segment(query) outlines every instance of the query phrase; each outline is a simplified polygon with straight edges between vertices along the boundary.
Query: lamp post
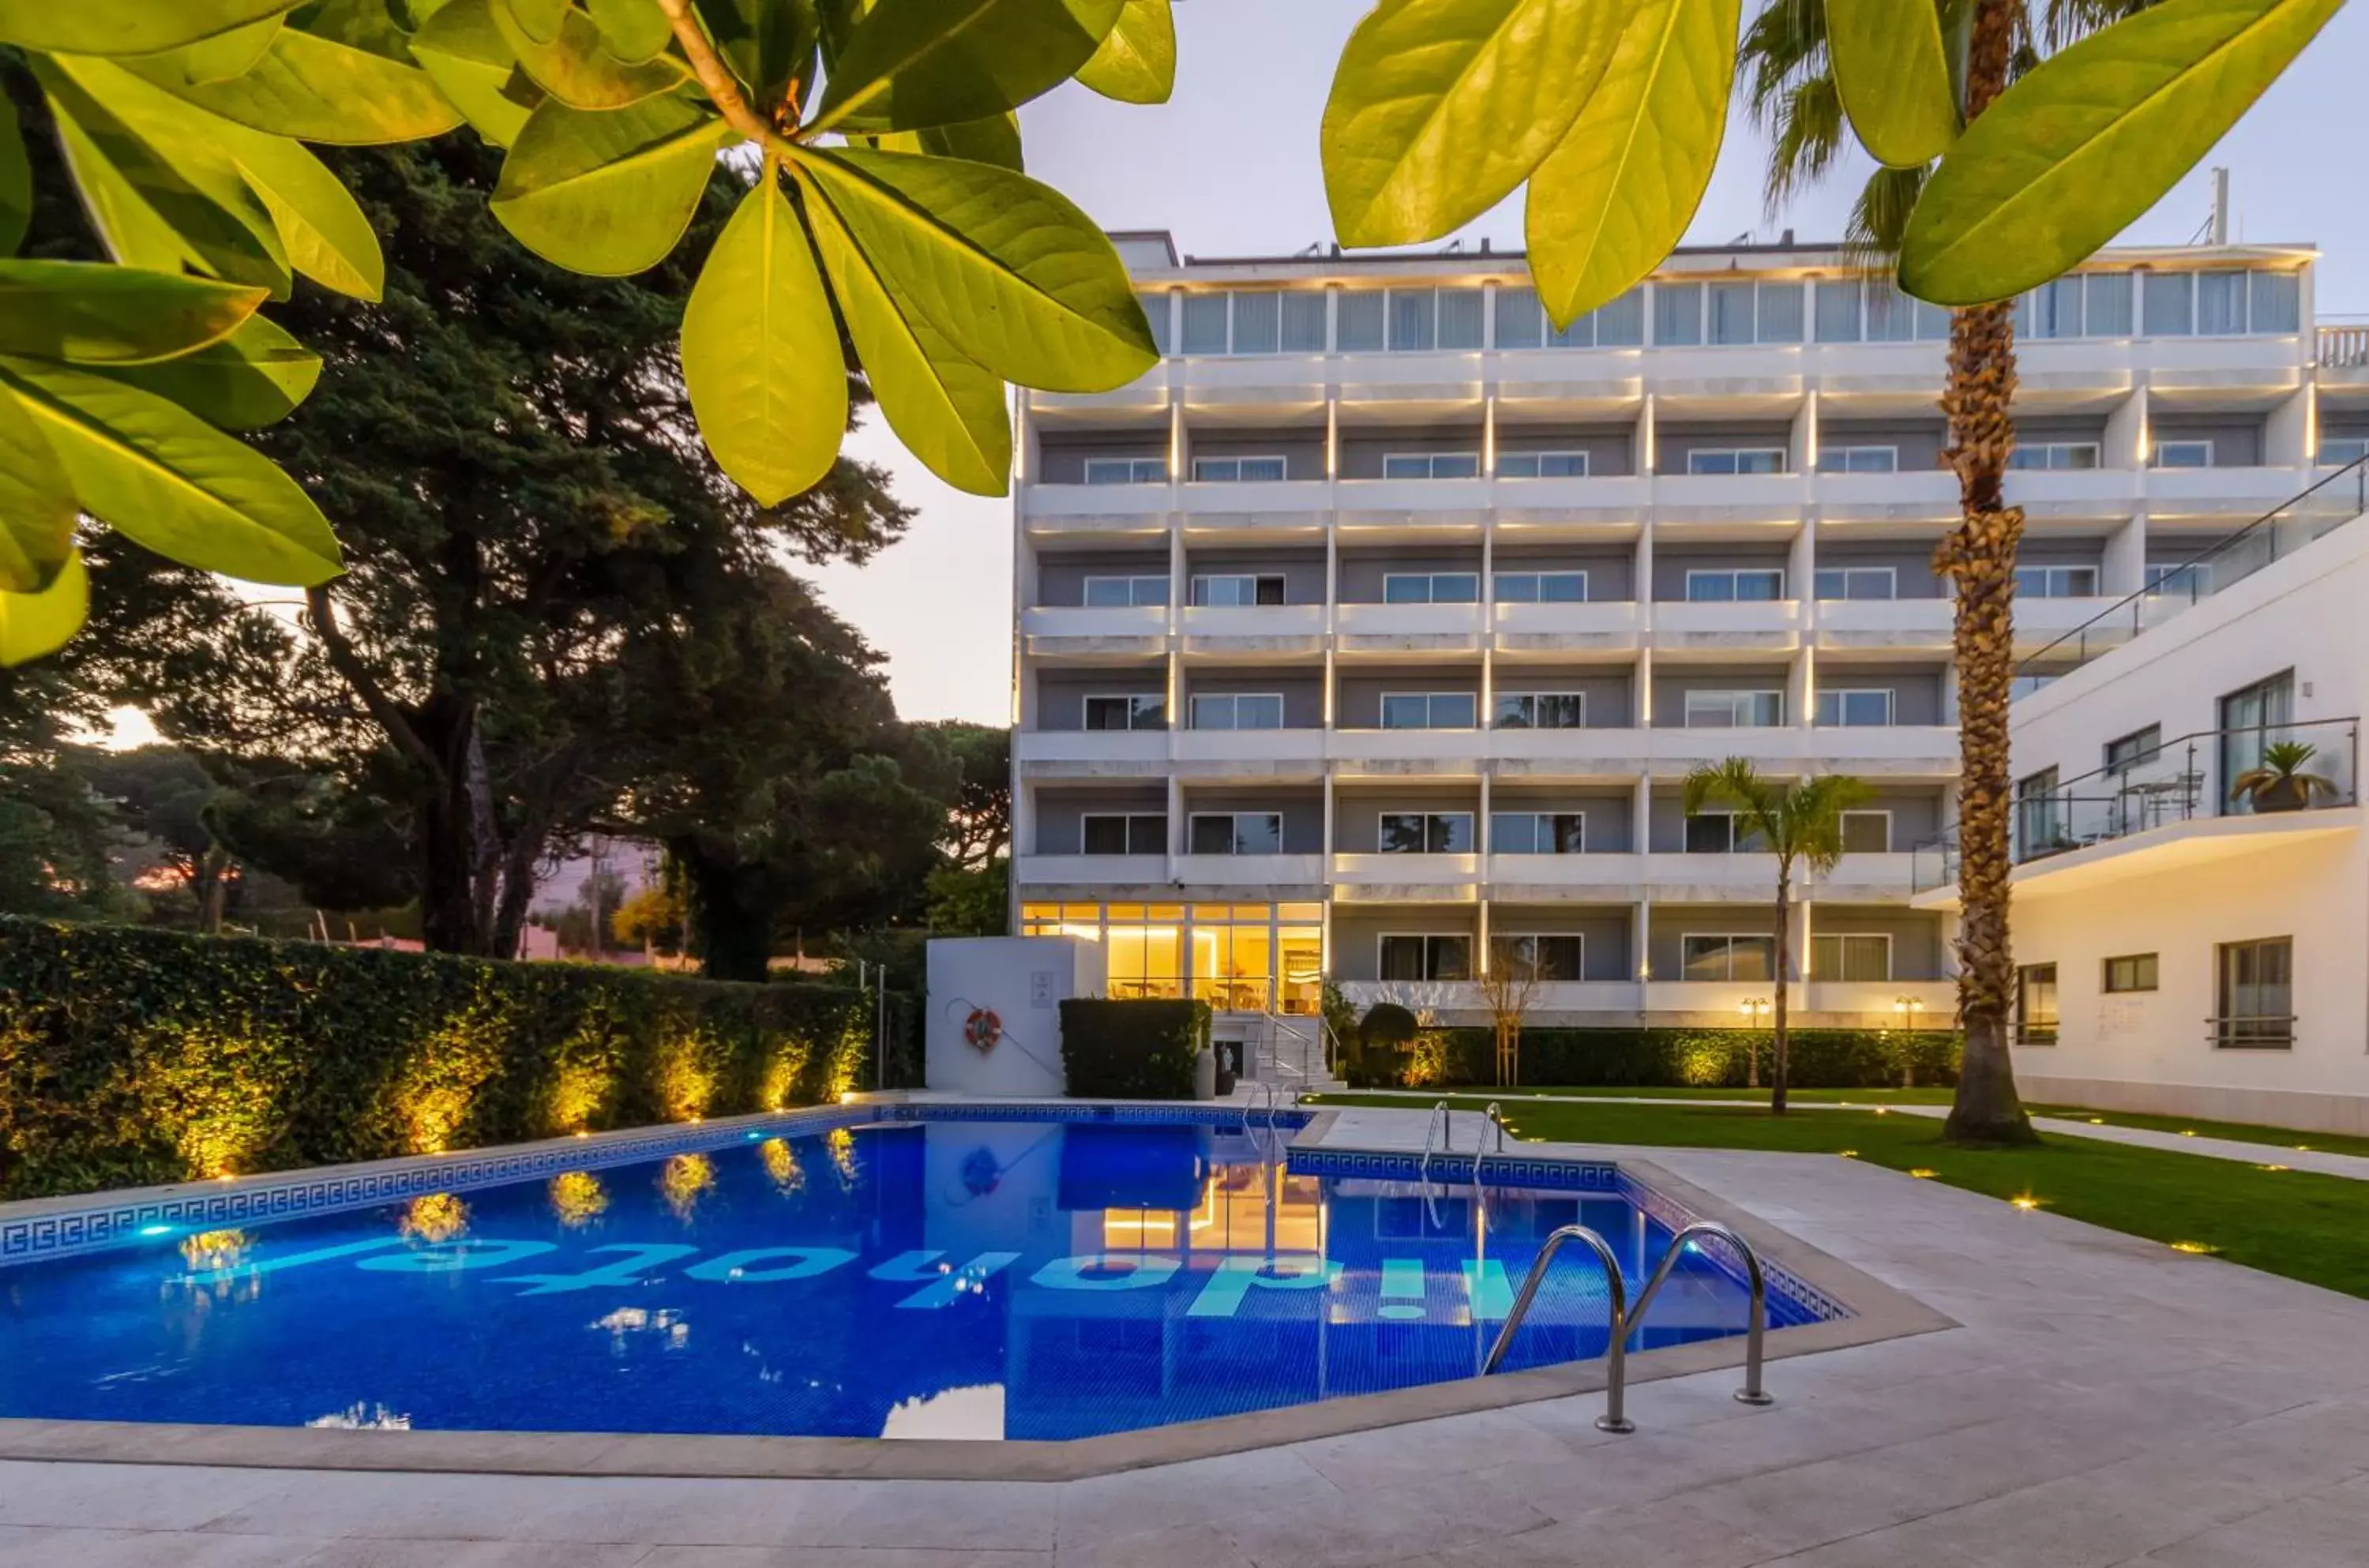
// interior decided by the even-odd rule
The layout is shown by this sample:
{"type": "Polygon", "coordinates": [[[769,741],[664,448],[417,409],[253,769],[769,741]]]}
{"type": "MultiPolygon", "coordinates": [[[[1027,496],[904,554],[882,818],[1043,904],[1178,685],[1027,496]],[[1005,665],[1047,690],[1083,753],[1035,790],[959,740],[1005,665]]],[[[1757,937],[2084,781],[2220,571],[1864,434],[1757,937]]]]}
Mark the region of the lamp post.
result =
{"type": "Polygon", "coordinates": [[[1747,997],[1739,1003],[1739,1010],[1747,1019],[1746,1052],[1747,1067],[1747,1087],[1757,1089],[1759,1085],[1757,1028],[1772,1009],[1772,1002],[1766,997],[1747,997]]]}
{"type": "MultiPolygon", "coordinates": [[[[1917,1018],[1924,1009],[1923,1001],[1916,997],[1904,995],[1894,999],[1894,1010],[1902,1031],[1913,1031],[1918,1027],[1917,1018]]],[[[1915,1088],[1915,1059],[1913,1054],[1904,1055],[1902,1087],[1915,1088]]]]}

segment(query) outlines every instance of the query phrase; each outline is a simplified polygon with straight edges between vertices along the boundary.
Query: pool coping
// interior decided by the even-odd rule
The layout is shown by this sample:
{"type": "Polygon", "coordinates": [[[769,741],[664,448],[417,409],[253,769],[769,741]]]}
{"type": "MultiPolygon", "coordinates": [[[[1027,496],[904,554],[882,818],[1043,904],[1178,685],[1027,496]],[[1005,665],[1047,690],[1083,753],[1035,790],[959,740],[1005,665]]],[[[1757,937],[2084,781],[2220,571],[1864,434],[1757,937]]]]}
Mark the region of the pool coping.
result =
{"type": "MultiPolygon", "coordinates": [[[[538,1432],[402,1431],[0,1418],[0,1459],[277,1469],[571,1476],[1064,1482],[1299,1443],[1390,1426],[1601,1391],[1607,1386],[1601,1360],[1497,1374],[1066,1441],[937,1439],[538,1432]]],[[[1639,1183],[1703,1218],[1728,1225],[1783,1270],[1850,1310],[1851,1315],[1770,1332],[1765,1345],[1769,1362],[1958,1327],[1956,1321],[1632,1151],[1585,1144],[1525,1144],[1525,1158],[1617,1165],[1639,1183]]],[[[1631,1353],[1626,1360],[1631,1387],[1744,1365],[1744,1337],[1733,1336],[1631,1353]]],[[[1339,1113],[1321,1110],[1293,1135],[1292,1145],[1403,1156],[1404,1150],[1365,1150],[1328,1142],[1339,1113]]],[[[820,1118],[814,1110],[710,1122],[717,1147],[761,1125],[820,1118]]],[[[894,1096],[823,1108],[835,1121],[862,1122],[894,1096]]],[[[601,1150],[596,1139],[552,1140],[580,1159],[601,1150]]],[[[1029,1104],[1042,1111],[1124,1103],[1065,1101],[1029,1104]]],[[[493,1157],[545,1148],[531,1145],[479,1152],[493,1157]]],[[[657,1128],[605,1136],[620,1144],[657,1128]]],[[[428,1163],[449,1172],[454,1160],[428,1163]]]]}

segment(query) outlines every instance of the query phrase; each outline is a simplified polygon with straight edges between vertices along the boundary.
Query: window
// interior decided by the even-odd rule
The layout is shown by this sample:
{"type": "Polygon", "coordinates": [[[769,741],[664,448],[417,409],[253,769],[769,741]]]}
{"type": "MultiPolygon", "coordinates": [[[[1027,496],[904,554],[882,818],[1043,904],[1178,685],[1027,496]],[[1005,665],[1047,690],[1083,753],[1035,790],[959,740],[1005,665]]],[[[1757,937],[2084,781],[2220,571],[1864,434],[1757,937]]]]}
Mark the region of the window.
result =
{"type": "Polygon", "coordinates": [[[1818,568],[1814,575],[1814,593],[1819,600],[1891,601],[1897,597],[1896,569],[1890,567],[1818,568]]]}
{"type": "Polygon", "coordinates": [[[1327,348],[1327,296],[1321,290],[1304,290],[1283,293],[1280,302],[1280,349],[1287,353],[1323,353],[1327,348]]]}
{"type": "Polygon", "coordinates": [[[1288,468],[1286,459],[1281,456],[1247,456],[1243,457],[1197,457],[1194,459],[1192,473],[1196,482],[1276,482],[1287,479],[1288,468]]]}
{"type": "Polygon", "coordinates": [[[1684,853],[1752,853],[1760,847],[1760,840],[1748,830],[1739,829],[1734,813],[1710,809],[1684,818],[1684,853]]]}
{"type": "Polygon", "coordinates": [[[1551,348],[1633,347],[1642,343],[1642,289],[1636,287],[1611,302],[1574,319],[1568,327],[1558,332],[1547,319],[1533,288],[1499,288],[1496,299],[1495,345],[1502,349],[1551,348]]]}
{"type": "Polygon", "coordinates": [[[2151,953],[2106,958],[2103,962],[2102,990],[2108,994],[2154,991],[2158,989],[2158,956],[2151,953]]]}
{"type": "Polygon", "coordinates": [[[1702,285],[1699,283],[1659,283],[1654,287],[1654,342],[1660,346],[1692,346],[1702,342],[1702,285]]]}
{"type": "Polygon", "coordinates": [[[1898,447],[1891,444],[1856,444],[1820,447],[1817,468],[1823,473],[1888,474],[1896,472],[1898,464],[1898,447]]]}
{"type": "Polygon", "coordinates": [[[1913,302],[1895,289],[1888,278],[1874,278],[1866,282],[1863,295],[1866,323],[1865,338],[1871,342],[1904,342],[1912,340],[1917,334],[1913,302]]]}
{"type": "Polygon", "coordinates": [[[1496,476],[1503,478],[1583,477],[1589,474],[1588,454],[1585,451],[1543,451],[1536,452],[1499,452],[1496,462],[1496,476]]]}
{"type": "Polygon", "coordinates": [[[1384,296],[1379,290],[1345,291],[1337,297],[1335,320],[1336,348],[1340,352],[1379,351],[1385,347],[1386,307],[1384,296]]]}
{"type": "Polygon", "coordinates": [[[1694,448],[1688,452],[1688,473],[1694,475],[1772,475],[1784,473],[1785,453],[1780,448],[1694,448]]]}
{"type": "MultiPolygon", "coordinates": [[[[1434,349],[1472,349],[1483,346],[1483,292],[1478,288],[1454,289],[1411,288],[1386,291],[1387,348],[1393,351],[1428,351],[1434,349]]],[[[1344,303],[1356,296],[1344,294],[1344,303]]]]}
{"type": "Polygon", "coordinates": [[[1814,287],[1814,338],[1819,342],[1858,342],[1862,337],[1861,309],[1862,285],[1858,279],[1819,280],[1814,287]]]}
{"type": "Polygon", "coordinates": [[[1191,580],[1191,601],[1194,606],[1222,607],[1279,606],[1286,603],[1286,578],[1281,575],[1230,574],[1196,575],[1191,580]]]}
{"type": "Polygon", "coordinates": [[[2126,272],[2087,274],[2084,279],[2085,329],[2091,338],[2123,338],[2132,336],[2134,326],[2134,274],[2126,272]]]}
{"type": "Polygon", "coordinates": [[[2321,466],[2340,466],[2360,461],[2369,454],[2369,437],[2351,436],[2347,437],[2324,437],[2318,443],[2317,461],[2321,466]]]}
{"type": "Polygon", "coordinates": [[[2020,966],[2018,972],[2018,995],[2016,1044],[2026,1046],[2054,1046],[2057,1042],[2059,1023],[2057,988],[2057,965],[2051,963],[2020,966]]]}
{"type": "Polygon", "coordinates": [[[1684,693],[1684,727],[1690,728],[1713,727],[1772,727],[1783,725],[1783,695],[1780,690],[1740,691],[1696,690],[1684,693]]]}
{"type": "Polygon", "coordinates": [[[2214,442],[2209,440],[2172,440],[2157,442],[2153,453],[2153,466],[2159,468],[2208,468],[2214,466],[2214,442]]]}
{"type": "Polygon", "coordinates": [[[2291,670],[2223,696],[2218,704],[2219,795],[2224,814],[2245,814],[2254,809],[2250,798],[2230,798],[2231,783],[2261,764],[2266,747],[2290,738],[2288,727],[2294,720],[2295,683],[2291,670]]]}
{"type": "Polygon", "coordinates": [[[1145,574],[1133,576],[1087,575],[1083,584],[1083,601],[1086,607],[1164,607],[1169,601],[1169,578],[1164,575],[1145,574]]]}
{"type": "Polygon", "coordinates": [[[1811,941],[1810,979],[1824,981],[1889,982],[1892,979],[1892,939],[1888,933],[1814,933],[1811,941]]]}
{"type": "Polygon", "coordinates": [[[1383,812],[1379,817],[1378,851],[1383,853],[1474,853],[1473,833],[1474,818],[1471,812],[1383,812]]]}
{"type": "Polygon", "coordinates": [[[1139,484],[1165,483],[1169,476],[1165,459],[1153,457],[1128,458],[1087,458],[1083,464],[1083,483],[1090,485],[1139,484]]]}
{"type": "Polygon", "coordinates": [[[1459,934],[1385,934],[1379,937],[1379,978],[1385,981],[1419,982],[1451,982],[1470,979],[1471,937],[1459,934]]]}
{"type": "Polygon", "coordinates": [[[1570,982],[1584,979],[1584,938],[1578,933],[1493,933],[1491,944],[1492,966],[1518,973],[1525,970],[1540,982],[1570,982]]]}
{"type": "Polygon", "coordinates": [[[1498,572],[1494,578],[1494,600],[1499,602],[1585,602],[1587,599],[1588,574],[1583,570],[1498,572]]]}
{"type": "Polygon", "coordinates": [[[1480,349],[1484,345],[1484,291],[1475,288],[1439,290],[1436,305],[1436,346],[1445,350],[1480,349]]]}
{"type": "Polygon", "coordinates": [[[1089,813],[1081,816],[1081,853],[1089,855],[1151,855],[1165,853],[1166,818],[1157,814],[1127,815],[1089,813]]]}
{"type": "Polygon", "coordinates": [[[1083,700],[1083,727],[1090,731],[1126,730],[1158,730],[1166,728],[1165,698],[1153,694],[1128,694],[1125,695],[1087,695],[1083,700]]]}
{"type": "Polygon", "coordinates": [[[2256,334],[2291,334],[2299,330],[2300,280],[2298,273],[2259,271],[2249,272],[2250,331],[2256,334]]]}
{"type": "Polygon", "coordinates": [[[1189,818],[1189,853],[1197,855],[1275,855],[1282,853],[1282,815],[1275,812],[1242,811],[1212,813],[1193,812],[1189,818]]]}
{"type": "Polygon", "coordinates": [[[1795,281],[1764,282],[1757,285],[1757,341],[1763,343],[1800,343],[1803,338],[1804,290],[1802,284],[1795,281]]]}
{"type": "Polygon", "coordinates": [[[2030,471],[2094,470],[2100,466],[2100,448],[2098,442],[2072,441],[2053,441],[2019,444],[2010,455],[2010,468],[2030,471]]]}
{"type": "Polygon", "coordinates": [[[1472,452],[1436,452],[1432,453],[1389,453],[1384,456],[1383,476],[1388,479],[1450,479],[1477,477],[1479,473],[1479,454],[1472,452]]]}
{"type": "Polygon", "coordinates": [[[2019,597],[2037,599],[2084,598],[2096,596],[2098,591],[2098,568],[2090,566],[2034,566],[2018,567],[2015,574],[2016,592],[2019,597]]]}
{"type": "Polygon", "coordinates": [[[1164,357],[1172,352],[1169,295],[1164,292],[1139,294],[1139,302],[1145,313],[1157,352],[1164,357]]]}
{"type": "Polygon", "coordinates": [[[2242,271],[2224,270],[2196,274],[2196,334],[2210,336],[2243,335],[2247,328],[2247,274],[2242,271]]]}
{"type": "Polygon", "coordinates": [[[2107,742],[2103,750],[2103,765],[2109,773],[2122,773],[2154,761],[2159,757],[2161,749],[2160,725],[2150,725],[2142,729],[2107,742]]]}
{"type": "Polygon", "coordinates": [[[1479,574],[1471,572],[1436,572],[1432,573],[1386,573],[1384,578],[1384,603],[1401,604],[1448,603],[1464,605],[1479,601],[1479,574]]]}
{"type": "Polygon", "coordinates": [[[2063,838],[2062,819],[2056,797],[2059,787],[2059,771],[2052,766],[2020,779],[2016,787],[2017,801],[2013,834],[2013,857],[2020,861],[2061,847],[2059,841],[2063,838]]]}
{"type": "Polygon", "coordinates": [[[2142,331],[2146,336],[2185,336],[2193,334],[2194,273],[2150,271],[2141,273],[2142,331]]]}
{"type": "Polygon", "coordinates": [[[1477,694],[1470,692],[1383,693],[1381,700],[1381,723],[1384,729],[1471,729],[1477,727],[1477,694]]]}
{"type": "Polygon", "coordinates": [[[1489,849],[1494,854],[1539,854],[1584,853],[1585,814],[1551,812],[1495,812],[1491,816],[1489,849]]]}
{"type": "Polygon", "coordinates": [[[1781,601],[1784,597],[1784,573],[1782,568],[1688,568],[1686,573],[1686,596],[1688,602],[1763,602],[1781,601]]]}
{"type": "Polygon", "coordinates": [[[1388,348],[1394,351],[1429,351],[1436,346],[1436,292],[1429,289],[1395,289],[1388,291],[1388,348]]]}
{"type": "Polygon", "coordinates": [[[1681,939],[1683,979],[1692,981],[1768,981],[1775,975],[1774,937],[1760,935],[1700,934],[1687,933],[1681,939]]]}
{"type": "Polygon", "coordinates": [[[2083,279],[2078,275],[2059,279],[2023,296],[2019,304],[2016,332],[2032,338],[2064,338],[2083,337],[2083,279]]]}
{"type": "Polygon", "coordinates": [[[2218,948],[2217,1013],[2214,1022],[2214,1046],[2225,1048],[2291,1048],[2294,1042],[2292,938],[2283,937],[2220,944],[2218,948]]]}
{"type": "Polygon", "coordinates": [[[1850,853],[1889,853],[1892,850],[1892,812],[1881,809],[1843,810],[1840,815],[1842,850],[1850,853]]]}
{"type": "Polygon", "coordinates": [[[1229,351],[1229,298],[1223,292],[1189,292],[1183,296],[1183,351],[1186,356],[1223,354],[1229,351]]]}
{"type": "Polygon", "coordinates": [[[1894,693],[1889,689],[1821,689],[1816,695],[1815,723],[1822,727],[1889,727],[1894,723],[1894,693]]]}
{"type": "Polygon", "coordinates": [[[1275,353],[1279,348],[1279,294],[1272,291],[1237,292],[1232,296],[1232,351],[1237,354],[1275,353]]]}
{"type": "Polygon", "coordinates": [[[1196,730],[1281,729],[1284,720],[1284,700],[1279,693],[1214,693],[1193,695],[1189,704],[1190,727],[1196,730]]]}
{"type": "Polygon", "coordinates": [[[2209,563],[2182,563],[2174,565],[2150,564],[2145,569],[2145,592],[2151,596],[2179,598],[2193,601],[2208,596],[2212,590],[2213,568],[2209,563]]]}
{"type": "Polygon", "coordinates": [[[1542,692],[1539,693],[1499,693],[1495,699],[1494,728],[1575,729],[1585,727],[1584,692],[1542,692]]]}
{"type": "Polygon", "coordinates": [[[1719,345],[1749,344],[1755,340],[1755,287],[1749,282],[1711,284],[1707,292],[1708,318],[1707,342],[1719,345]]]}

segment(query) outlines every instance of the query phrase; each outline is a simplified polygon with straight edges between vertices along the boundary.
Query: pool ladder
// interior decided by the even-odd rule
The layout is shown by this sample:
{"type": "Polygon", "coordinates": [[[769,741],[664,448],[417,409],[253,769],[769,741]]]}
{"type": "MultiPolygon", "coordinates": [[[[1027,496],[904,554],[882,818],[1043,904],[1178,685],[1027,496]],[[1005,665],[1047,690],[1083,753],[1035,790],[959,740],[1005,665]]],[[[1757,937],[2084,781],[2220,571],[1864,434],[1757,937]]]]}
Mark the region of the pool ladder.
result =
{"type": "Polygon", "coordinates": [[[1565,1242],[1576,1240],[1587,1244],[1604,1271],[1610,1297],[1610,1338],[1606,1355],[1607,1410],[1594,1424],[1604,1432],[1625,1435],[1636,1429],[1624,1412],[1626,1343],[1646,1313],[1678,1259],[1697,1236],[1723,1242],[1742,1259],[1750,1290],[1745,1384],[1733,1395],[1738,1402],[1761,1407],[1775,1402],[1761,1385],[1766,1320],[1766,1281],[1756,1251],[1730,1228],[1712,1221],[1696,1221],[1678,1230],[1632,1308],[1628,1305],[1624,1280],[1613,1248],[1596,1230],[1575,1223],[1552,1231],[1533,1263],[1482,1367],[1481,1377],[1496,1371],[1508,1351],[1513,1336],[1528,1311],[1556,1253],[1565,1242]]]}

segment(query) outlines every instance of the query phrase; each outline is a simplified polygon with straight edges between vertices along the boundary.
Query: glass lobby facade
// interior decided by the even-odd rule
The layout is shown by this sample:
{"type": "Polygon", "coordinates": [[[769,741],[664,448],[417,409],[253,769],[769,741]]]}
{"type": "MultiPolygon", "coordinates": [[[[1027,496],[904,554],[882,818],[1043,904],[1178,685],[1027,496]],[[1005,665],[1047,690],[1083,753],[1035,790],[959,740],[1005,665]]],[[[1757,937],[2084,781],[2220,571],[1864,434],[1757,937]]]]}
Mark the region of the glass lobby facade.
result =
{"type": "Polygon", "coordinates": [[[1070,936],[1100,943],[1107,955],[1107,994],[1116,998],[1196,998],[1223,1012],[1316,1013],[1320,1006],[1323,965],[1322,906],[1314,903],[1248,904],[1102,902],[1024,903],[1021,910],[1021,934],[1070,936]]]}

